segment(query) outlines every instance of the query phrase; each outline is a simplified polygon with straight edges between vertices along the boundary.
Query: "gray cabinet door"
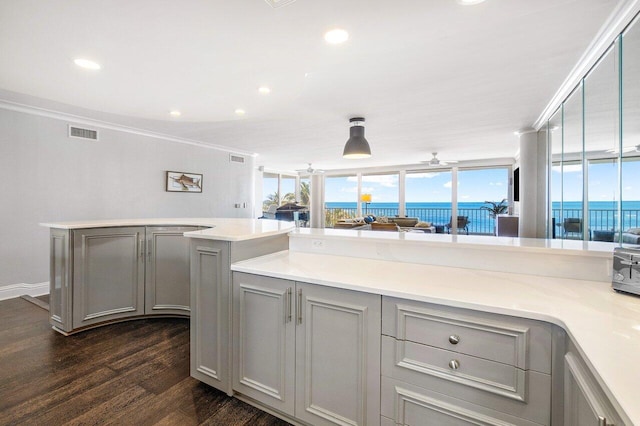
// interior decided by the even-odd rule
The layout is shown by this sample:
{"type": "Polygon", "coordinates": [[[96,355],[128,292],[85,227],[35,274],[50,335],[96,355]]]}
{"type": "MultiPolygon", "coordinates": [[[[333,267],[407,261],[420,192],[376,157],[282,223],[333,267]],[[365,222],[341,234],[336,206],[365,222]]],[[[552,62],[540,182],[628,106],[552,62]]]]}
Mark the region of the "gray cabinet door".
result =
{"type": "Polygon", "coordinates": [[[117,228],[107,228],[85,229],[73,231],[74,246],[73,329],[105,321],[144,314],[144,227],[119,227],[117,228]]]}
{"type": "Polygon", "coordinates": [[[146,227],[146,268],[145,291],[145,314],[173,314],[184,315],[190,312],[190,285],[189,240],[183,236],[184,232],[196,230],[196,227],[146,227]]]}
{"type": "Polygon", "coordinates": [[[564,411],[564,426],[597,426],[622,425],[621,421],[618,417],[599,387],[591,376],[586,370],[579,358],[573,352],[569,352],[565,356],[564,411]]]}
{"type": "Polygon", "coordinates": [[[296,342],[296,402],[295,417],[312,425],[375,425],[380,423],[380,345],[381,323],[381,296],[303,283],[297,283],[296,342]]]}
{"type": "Polygon", "coordinates": [[[295,355],[295,322],[292,296],[296,284],[291,281],[233,272],[233,386],[234,390],[289,415],[294,417],[295,355]]]}
{"type": "Polygon", "coordinates": [[[231,395],[230,340],[230,274],[229,255],[230,247],[228,242],[198,239],[192,239],[190,243],[191,247],[191,311],[190,338],[191,376],[209,385],[227,393],[231,395]]]}

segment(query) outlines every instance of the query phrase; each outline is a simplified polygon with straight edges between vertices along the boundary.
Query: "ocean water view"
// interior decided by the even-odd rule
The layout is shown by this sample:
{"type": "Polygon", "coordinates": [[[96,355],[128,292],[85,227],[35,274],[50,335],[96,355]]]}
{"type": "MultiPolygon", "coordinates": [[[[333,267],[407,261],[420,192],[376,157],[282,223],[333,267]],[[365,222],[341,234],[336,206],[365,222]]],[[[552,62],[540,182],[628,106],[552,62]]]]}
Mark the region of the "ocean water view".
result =
{"type": "MultiPolygon", "coordinates": [[[[589,229],[594,230],[623,230],[640,227],[640,201],[622,201],[622,227],[618,216],[617,203],[609,201],[595,201],[589,203],[589,229]]],[[[416,217],[423,221],[439,225],[444,225],[450,222],[451,214],[451,202],[407,202],[405,212],[407,217],[416,217]]],[[[494,234],[495,219],[491,218],[488,212],[480,207],[489,205],[483,202],[458,202],[458,215],[469,217],[469,232],[475,234],[494,234]]],[[[552,203],[552,214],[557,224],[562,223],[563,218],[583,218],[582,202],[571,201],[561,204],[557,202],[552,203]]],[[[325,202],[326,210],[333,213],[332,219],[339,219],[343,217],[355,217],[357,209],[357,202],[325,202]]],[[[398,214],[398,203],[370,203],[366,206],[362,202],[362,213],[377,216],[394,216],[398,214]]]]}

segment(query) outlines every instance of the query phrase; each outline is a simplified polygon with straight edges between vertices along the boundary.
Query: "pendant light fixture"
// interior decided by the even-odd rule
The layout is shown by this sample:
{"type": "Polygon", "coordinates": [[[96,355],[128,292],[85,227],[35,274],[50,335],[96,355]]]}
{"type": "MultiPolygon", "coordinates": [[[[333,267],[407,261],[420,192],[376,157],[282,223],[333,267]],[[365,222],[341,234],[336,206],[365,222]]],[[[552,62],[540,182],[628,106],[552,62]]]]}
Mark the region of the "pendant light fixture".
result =
{"type": "Polygon", "coordinates": [[[349,120],[351,124],[350,131],[350,136],[344,148],[343,154],[343,158],[348,159],[358,159],[367,158],[371,156],[370,146],[364,136],[364,123],[365,119],[361,117],[354,117],[349,120]]]}

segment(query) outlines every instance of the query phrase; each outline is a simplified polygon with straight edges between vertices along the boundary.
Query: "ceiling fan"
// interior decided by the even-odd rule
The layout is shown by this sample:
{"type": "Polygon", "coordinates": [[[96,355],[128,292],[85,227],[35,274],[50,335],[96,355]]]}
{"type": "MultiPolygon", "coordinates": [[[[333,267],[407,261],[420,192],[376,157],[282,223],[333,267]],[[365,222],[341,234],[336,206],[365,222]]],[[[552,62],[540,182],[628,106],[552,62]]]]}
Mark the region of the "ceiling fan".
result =
{"type": "Polygon", "coordinates": [[[312,167],[312,163],[307,163],[308,165],[309,166],[305,169],[301,169],[295,170],[298,172],[302,174],[307,174],[311,175],[316,174],[321,174],[325,172],[324,170],[319,169],[315,169],[312,167]]]}
{"type": "Polygon", "coordinates": [[[432,167],[438,166],[442,166],[453,163],[457,163],[459,161],[451,160],[441,160],[437,158],[437,152],[432,152],[433,158],[429,160],[425,160],[420,162],[425,163],[429,166],[432,167]]]}

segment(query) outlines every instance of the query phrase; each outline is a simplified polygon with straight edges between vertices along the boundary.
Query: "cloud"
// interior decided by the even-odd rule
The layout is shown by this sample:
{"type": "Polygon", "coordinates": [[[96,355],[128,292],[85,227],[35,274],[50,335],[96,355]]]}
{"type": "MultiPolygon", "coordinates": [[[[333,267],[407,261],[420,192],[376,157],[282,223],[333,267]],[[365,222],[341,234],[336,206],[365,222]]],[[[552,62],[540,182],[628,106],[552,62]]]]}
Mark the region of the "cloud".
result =
{"type": "Polygon", "coordinates": [[[449,181],[444,184],[442,185],[446,188],[452,188],[452,181],[449,181]]]}
{"type": "Polygon", "coordinates": [[[471,197],[468,195],[462,195],[458,198],[463,199],[468,199],[471,197]]]}
{"type": "Polygon", "coordinates": [[[489,185],[492,186],[503,186],[503,182],[499,182],[501,181],[497,182],[490,182],[489,185]]]}

